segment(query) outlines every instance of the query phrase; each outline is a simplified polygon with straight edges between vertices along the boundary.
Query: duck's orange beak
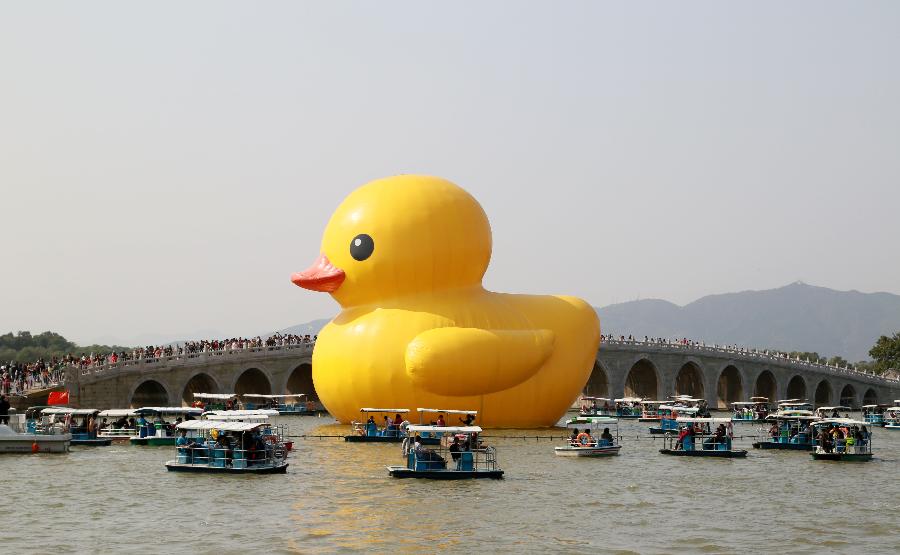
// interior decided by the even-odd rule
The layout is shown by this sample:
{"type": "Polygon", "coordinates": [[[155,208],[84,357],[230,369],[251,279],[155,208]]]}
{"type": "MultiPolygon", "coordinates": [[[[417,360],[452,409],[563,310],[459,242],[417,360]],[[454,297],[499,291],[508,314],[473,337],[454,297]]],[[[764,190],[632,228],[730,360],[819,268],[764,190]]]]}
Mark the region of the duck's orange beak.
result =
{"type": "Polygon", "coordinates": [[[333,292],[337,290],[345,279],[345,272],[332,264],[323,252],[310,268],[292,275],[291,280],[295,285],[314,291],[325,292],[333,292]]]}

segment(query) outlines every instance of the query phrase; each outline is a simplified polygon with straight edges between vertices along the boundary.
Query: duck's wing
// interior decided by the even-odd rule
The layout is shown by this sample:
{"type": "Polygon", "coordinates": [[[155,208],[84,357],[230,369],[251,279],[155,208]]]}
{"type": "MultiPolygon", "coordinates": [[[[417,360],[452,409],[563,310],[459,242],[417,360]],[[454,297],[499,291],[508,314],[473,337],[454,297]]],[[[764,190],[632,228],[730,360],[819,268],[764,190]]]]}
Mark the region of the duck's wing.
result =
{"type": "Polygon", "coordinates": [[[418,335],[407,346],[405,356],[406,370],[414,384],[434,394],[464,396],[497,392],[524,382],[537,372],[552,352],[555,335],[551,330],[489,330],[477,328],[444,327],[428,330],[418,335]]]}

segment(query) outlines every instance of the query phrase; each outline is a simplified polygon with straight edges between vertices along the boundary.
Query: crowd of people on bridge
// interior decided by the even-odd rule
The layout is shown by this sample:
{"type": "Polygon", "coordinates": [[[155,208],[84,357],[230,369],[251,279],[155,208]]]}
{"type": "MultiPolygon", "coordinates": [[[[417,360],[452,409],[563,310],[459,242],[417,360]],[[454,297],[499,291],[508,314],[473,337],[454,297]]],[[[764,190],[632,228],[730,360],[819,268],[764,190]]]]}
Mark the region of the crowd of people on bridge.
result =
{"type": "Polygon", "coordinates": [[[22,395],[31,390],[53,387],[64,383],[66,368],[72,367],[82,369],[100,367],[125,361],[154,361],[164,357],[179,357],[194,354],[230,350],[232,351],[265,347],[278,347],[307,344],[311,345],[315,343],[317,335],[304,335],[276,333],[264,339],[259,336],[254,338],[204,339],[175,344],[139,347],[129,351],[101,353],[83,353],[79,356],[70,353],[60,357],[55,356],[48,360],[42,358],[33,362],[10,361],[0,365],[0,393],[7,395],[22,395]]]}

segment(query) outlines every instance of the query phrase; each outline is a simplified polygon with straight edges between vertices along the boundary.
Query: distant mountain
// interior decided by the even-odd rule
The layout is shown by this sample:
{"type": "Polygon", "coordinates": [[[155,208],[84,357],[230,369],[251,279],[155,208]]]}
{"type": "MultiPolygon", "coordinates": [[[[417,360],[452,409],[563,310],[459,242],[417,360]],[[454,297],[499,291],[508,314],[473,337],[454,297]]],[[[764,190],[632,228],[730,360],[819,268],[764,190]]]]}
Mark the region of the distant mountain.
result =
{"type": "Polygon", "coordinates": [[[331,317],[326,319],[319,319],[289,327],[279,331],[279,333],[285,334],[306,335],[317,335],[324,326],[331,321],[331,317]]]}
{"type": "Polygon", "coordinates": [[[788,351],[813,351],[825,356],[839,355],[851,361],[868,360],[868,351],[880,335],[889,335],[900,330],[900,296],[888,293],[863,293],[856,291],[839,291],[798,282],[776,289],[705,296],[682,307],[664,300],[640,300],[597,308],[604,334],[662,337],[685,337],[710,343],[731,344],[788,351]]]}

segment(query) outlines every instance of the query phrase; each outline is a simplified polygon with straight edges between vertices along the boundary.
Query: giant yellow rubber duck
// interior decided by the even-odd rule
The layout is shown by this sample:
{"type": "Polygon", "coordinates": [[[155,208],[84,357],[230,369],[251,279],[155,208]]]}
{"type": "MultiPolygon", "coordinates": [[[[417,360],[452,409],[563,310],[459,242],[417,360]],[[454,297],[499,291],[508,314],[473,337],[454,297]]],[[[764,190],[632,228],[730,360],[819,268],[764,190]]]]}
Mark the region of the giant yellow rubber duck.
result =
{"type": "Polygon", "coordinates": [[[319,398],[331,414],[344,424],[358,417],[361,407],[419,408],[432,407],[480,411],[477,423],[489,427],[523,428],[553,426],[578,396],[593,368],[600,337],[599,321],[592,307],[575,297],[505,294],[486,291],[480,283],[490,261],[492,240],[489,222],[480,204],[467,191],[444,179],[427,176],[404,175],[372,181],[351,193],[334,212],[325,230],[318,260],[308,270],[292,275],[292,282],[303,288],[330,293],[343,309],[319,334],[313,353],[313,381],[319,398]]]}

